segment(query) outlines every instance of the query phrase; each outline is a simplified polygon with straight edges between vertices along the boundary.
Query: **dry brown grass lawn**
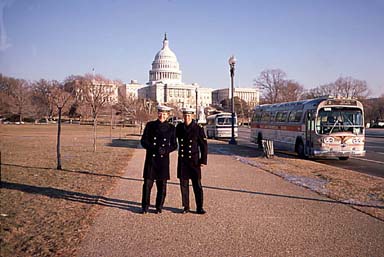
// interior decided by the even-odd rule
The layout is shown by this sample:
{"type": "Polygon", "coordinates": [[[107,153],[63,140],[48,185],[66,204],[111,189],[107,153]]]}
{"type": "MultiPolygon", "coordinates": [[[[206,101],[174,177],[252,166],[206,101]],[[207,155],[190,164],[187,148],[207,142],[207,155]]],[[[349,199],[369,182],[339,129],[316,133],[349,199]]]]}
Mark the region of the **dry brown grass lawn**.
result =
{"type": "Polygon", "coordinates": [[[112,187],[120,175],[138,144],[137,137],[131,137],[126,135],[139,132],[133,128],[113,129],[113,140],[110,144],[110,132],[109,127],[98,127],[98,139],[97,152],[93,153],[92,126],[66,125],[62,127],[62,170],[56,170],[56,139],[57,127],[53,125],[0,125],[0,147],[2,163],[1,167],[0,218],[1,225],[0,236],[0,256],[50,256],[54,255],[69,256],[73,255],[73,251],[80,241],[86,228],[90,225],[97,208],[100,204],[99,197],[112,187]]]}

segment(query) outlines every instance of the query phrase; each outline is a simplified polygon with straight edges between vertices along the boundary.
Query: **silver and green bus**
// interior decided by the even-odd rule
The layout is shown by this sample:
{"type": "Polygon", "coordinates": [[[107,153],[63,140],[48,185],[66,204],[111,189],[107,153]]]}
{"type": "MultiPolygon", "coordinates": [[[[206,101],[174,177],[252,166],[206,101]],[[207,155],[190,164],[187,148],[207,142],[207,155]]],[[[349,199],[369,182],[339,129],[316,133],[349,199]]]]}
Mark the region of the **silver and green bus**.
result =
{"type": "Polygon", "coordinates": [[[275,148],[285,150],[296,152],[302,157],[336,157],[342,160],[346,160],[350,157],[355,156],[365,156],[364,143],[365,139],[364,116],[364,112],[362,103],[354,99],[340,99],[327,97],[291,102],[255,106],[251,123],[251,141],[257,143],[261,148],[262,140],[273,140],[275,148]]]}

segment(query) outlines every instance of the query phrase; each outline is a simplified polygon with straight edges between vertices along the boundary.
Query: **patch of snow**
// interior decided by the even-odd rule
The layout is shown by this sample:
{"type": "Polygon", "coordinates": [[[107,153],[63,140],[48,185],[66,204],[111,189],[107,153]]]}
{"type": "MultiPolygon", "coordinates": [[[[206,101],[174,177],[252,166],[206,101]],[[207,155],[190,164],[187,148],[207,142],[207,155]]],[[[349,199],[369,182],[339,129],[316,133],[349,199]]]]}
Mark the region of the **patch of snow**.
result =
{"type": "Polygon", "coordinates": [[[286,180],[294,184],[302,186],[316,192],[323,194],[327,194],[329,192],[328,191],[325,187],[328,182],[326,181],[328,180],[312,178],[309,177],[299,176],[291,174],[281,173],[281,172],[277,174],[286,180]]]}
{"type": "MultiPolygon", "coordinates": [[[[275,174],[292,183],[309,189],[316,192],[323,194],[328,194],[328,190],[324,187],[328,183],[326,179],[321,179],[311,178],[303,176],[299,176],[291,174],[280,172],[277,173],[273,172],[275,174]]],[[[269,172],[269,170],[267,170],[260,164],[254,161],[238,156],[233,156],[235,159],[243,163],[251,166],[256,167],[269,172]]]]}

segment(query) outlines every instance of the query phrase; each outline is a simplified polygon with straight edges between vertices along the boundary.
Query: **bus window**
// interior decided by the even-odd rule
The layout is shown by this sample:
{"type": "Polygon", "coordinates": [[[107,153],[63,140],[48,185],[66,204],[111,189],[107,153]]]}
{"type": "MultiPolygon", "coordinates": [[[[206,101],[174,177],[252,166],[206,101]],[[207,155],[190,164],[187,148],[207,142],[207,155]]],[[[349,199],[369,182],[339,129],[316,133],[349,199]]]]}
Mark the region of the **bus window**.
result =
{"type": "Polygon", "coordinates": [[[259,112],[255,112],[252,117],[252,122],[260,122],[261,118],[261,113],[259,112]]]}
{"type": "Polygon", "coordinates": [[[259,113],[256,113],[255,121],[260,122],[261,118],[261,113],[257,112],[259,113]]]}
{"type": "Polygon", "coordinates": [[[222,117],[221,117],[217,119],[217,124],[220,125],[231,125],[232,123],[232,118],[222,117]]]}
{"type": "Polygon", "coordinates": [[[288,118],[288,122],[300,122],[302,117],[302,113],[304,112],[300,111],[291,111],[288,118]]]}
{"type": "Polygon", "coordinates": [[[288,112],[286,111],[284,111],[281,116],[280,121],[281,122],[285,122],[287,119],[288,112]]]}
{"type": "Polygon", "coordinates": [[[277,122],[285,122],[287,117],[287,112],[285,111],[281,112],[277,112],[275,120],[277,122]]]}
{"type": "Polygon", "coordinates": [[[279,122],[280,118],[282,114],[281,112],[277,112],[275,117],[274,121],[279,122]]]}
{"type": "Polygon", "coordinates": [[[300,122],[302,117],[303,112],[301,111],[297,111],[295,115],[294,122],[300,122]]]}
{"type": "Polygon", "coordinates": [[[270,115],[270,122],[275,122],[276,120],[276,112],[271,112],[270,115]]]}
{"type": "Polygon", "coordinates": [[[355,134],[359,134],[363,133],[363,120],[362,113],[360,109],[343,108],[337,108],[339,109],[333,108],[324,108],[319,111],[318,116],[316,122],[316,129],[319,134],[329,134],[337,132],[344,132],[349,131],[355,134]]]}
{"type": "Polygon", "coordinates": [[[270,120],[270,113],[269,112],[265,112],[262,114],[261,121],[265,122],[269,122],[270,120]]]}
{"type": "Polygon", "coordinates": [[[288,122],[294,122],[295,120],[296,111],[291,111],[288,117],[288,122]]]}

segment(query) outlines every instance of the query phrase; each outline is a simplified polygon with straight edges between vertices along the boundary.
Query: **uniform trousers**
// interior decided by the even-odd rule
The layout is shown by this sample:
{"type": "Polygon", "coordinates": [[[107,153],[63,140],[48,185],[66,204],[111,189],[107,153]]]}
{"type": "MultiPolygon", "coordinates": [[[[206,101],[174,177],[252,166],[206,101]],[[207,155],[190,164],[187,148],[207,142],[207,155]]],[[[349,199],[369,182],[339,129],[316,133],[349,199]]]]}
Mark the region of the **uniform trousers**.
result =
{"type": "MultiPolygon", "coordinates": [[[[203,207],[203,190],[201,182],[201,179],[195,178],[191,178],[193,190],[194,191],[196,206],[197,210],[201,210],[203,207]]],[[[189,210],[190,207],[189,202],[189,179],[180,179],[180,185],[182,197],[182,204],[184,208],[189,210]]]]}
{"type": "MultiPolygon", "coordinates": [[[[167,181],[167,180],[163,179],[165,180],[156,180],[157,195],[156,198],[156,205],[155,205],[157,210],[161,210],[163,207],[166,195],[167,181]]],[[[150,204],[150,200],[151,190],[153,186],[154,180],[148,179],[144,179],[143,189],[142,198],[142,209],[146,211],[148,210],[150,204]]]]}

